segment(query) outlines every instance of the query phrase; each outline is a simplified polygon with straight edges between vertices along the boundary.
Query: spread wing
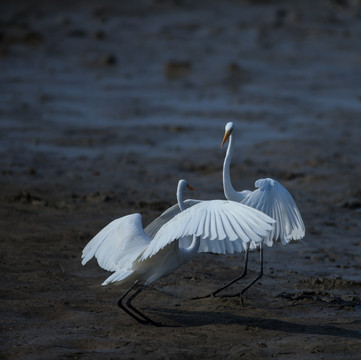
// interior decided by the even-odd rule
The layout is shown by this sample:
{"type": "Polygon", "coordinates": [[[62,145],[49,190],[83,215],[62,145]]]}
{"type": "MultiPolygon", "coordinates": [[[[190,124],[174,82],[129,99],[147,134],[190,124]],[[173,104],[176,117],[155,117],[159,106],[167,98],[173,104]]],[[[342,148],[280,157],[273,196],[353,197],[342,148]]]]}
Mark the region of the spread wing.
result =
{"type": "Polygon", "coordinates": [[[178,214],[161,227],[142,255],[141,260],[151,257],[165,246],[175,240],[194,235],[201,238],[201,251],[221,252],[224,253],[232,249],[238,251],[242,251],[246,244],[250,242],[258,243],[263,239],[272,228],[274,220],[259,211],[236,202],[223,200],[212,200],[210,201],[203,201],[198,203],[178,214]],[[238,242],[236,250],[232,244],[238,242]],[[217,242],[220,244],[211,246],[217,242]]]}
{"type": "MultiPolygon", "coordinates": [[[[144,230],[145,233],[152,239],[153,239],[155,235],[161,227],[175,216],[181,212],[180,208],[179,207],[177,203],[162,213],[159,217],[152,221],[144,230]]],[[[188,208],[200,202],[201,200],[186,199],[184,202],[185,207],[188,208]]]]}
{"type": "Polygon", "coordinates": [[[305,227],[302,218],[293,198],[287,190],[278,182],[272,179],[269,178],[265,179],[260,179],[256,181],[255,185],[258,189],[250,193],[241,203],[250,206],[263,212],[276,220],[273,230],[270,232],[265,240],[265,243],[270,246],[274,243],[272,242],[280,239],[282,244],[286,244],[291,240],[301,239],[305,234],[305,227]]]}
{"type": "Polygon", "coordinates": [[[84,248],[82,254],[82,264],[85,265],[93,256],[97,259],[99,266],[108,271],[115,271],[121,268],[126,268],[131,265],[150,242],[150,238],[144,233],[142,225],[142,218],[140,214],[136,213],[122,217],[113,221],[100,231],[84,248]]]}

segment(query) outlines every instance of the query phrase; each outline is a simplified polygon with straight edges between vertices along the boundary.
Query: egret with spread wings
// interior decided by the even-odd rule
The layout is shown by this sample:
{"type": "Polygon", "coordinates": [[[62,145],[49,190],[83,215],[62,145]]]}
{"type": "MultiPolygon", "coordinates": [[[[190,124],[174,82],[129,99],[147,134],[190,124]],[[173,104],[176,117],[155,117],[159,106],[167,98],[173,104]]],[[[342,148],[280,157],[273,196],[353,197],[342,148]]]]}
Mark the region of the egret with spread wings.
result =
{"type": "Polygon", "coordinates": [[[274,220],[261,212],[250,207],[233,201],[222,200],[201,201],[187,209],[182,199],[182,192],[189,184],[184,180],[180,180],[177,189],[177,199],[180,212],[162,224],[151,238],[143,229],[141,214],[131,214],[115,220],[102,229],[85,247],[82,254],[82,264],[85,265],[91,258],[95,257],[100,267],[113,273],[104,281],[102,285],[113,283],[120,284],[130,280],[134,284],[122,295],[118,302],[119,307],[139,322],[159,325],[132,305],[132,300],[147,286],[160,278],[173,272],[180,266],[194,258],[201,247],[205,251],[219,250],[225,252],[242,251],[250,243],[258,244],[272,230],[274,220]],[[138,284],[142,285],[127,299],[125,307],[123,300],[134,288],[138,284]],[[180,240],[191,236],[191,242],[185,246],[181,245],[180,240]]]}
{"type": "Polygon", "coordinates": [[[250,206],[261,211],[276,220],[273,229],[266,235],[262,241],[257,243],[252,241],[246,244],[246,248],[244,266],[242,274],[236,278],[212,293],[204,297],[214,296],[218,293],[247,275],[248,256],[249,250],[259,246],[260,250],[260,270],[258,276],[248,285],[239,292],[233,295],[227,296],[240,296],[252,286],[257,281],[263,276],[263,243],[271,247],[274,241],[279,241],[283,244],[287,244],[292,240],[297,240],[303,238],[305,234],[305,227],[301,215],[291,194],[287,191],[285,187],[275,180],[270,178],[260,179],[256,181],[255,185],[257,189],[253,191],[245,190],[238,192],[233,187],[230,177],[230,165],[234,147],[233,136],[234,124],[230,122],[225,125],[225,134],[222,143],[222,148],[228,140],[228,146],[223,166],[223,184],[225,197],[230,200],[250,206]]]}

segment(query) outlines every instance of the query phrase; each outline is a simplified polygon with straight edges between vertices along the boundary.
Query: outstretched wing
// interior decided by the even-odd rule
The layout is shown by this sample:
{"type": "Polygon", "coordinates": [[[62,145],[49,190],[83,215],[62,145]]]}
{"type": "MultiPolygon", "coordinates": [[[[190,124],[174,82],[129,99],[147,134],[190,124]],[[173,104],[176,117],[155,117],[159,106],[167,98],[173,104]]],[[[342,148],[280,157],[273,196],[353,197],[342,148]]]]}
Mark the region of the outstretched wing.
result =
{"type": "Polygon", "coordinates": [[[224,252],[242,251],[246,244],[250,242],[259,243],[272,227],[274,220],[262,213],[256,210],[237,202],[222,200],[212,200],[210,201],[203,201],[178,214],[164,225],[157,233],[141,257],[142,260],[152,256],[168,244],[177,239],[195,235],[201,239],[201,248],[204,251],[219,252],[226,253],[224,252]],[[229,244],[238,242],[237,250],[229,244]],[[213,242],[220,242],[217,245],[209,246],[213,242]],[[219,251],[214,250],[219,244],[219,251]]]}
{"type": "MultiPolygon", "coordinates": [[[[153,239],[155,235],[161,227],[179,213],[181,212],[181,211],[178,204],[175,204],[162,213],[159,217],[152,221],[144,230],[145,233],[152,239],[153,239]]],[[[201,200],[186,199],[184,202],[185,207],[188,208],[200,202],[201,200]]]]}
{"type": "Polygon", "coordinates": [[[126,268],[130,266],[150,242],[150,238],[144,233],[142,225],[142,218],[140,214],[136,213],[122,217],[113,221],[104,228],[87,244],[82,253],[82,264],[85,265],[93,256],[97,259],[99,266],[108,271],[115,271],[123,267],[126,268]]]}
{"type": "Polygon", "coordinates": [[[278,182],[269,178],[256,180],[255,186],[259,188],[249,194],[242,202],[244,204],[250,206],[263,212],[276,220],[273,230],[268,235],[265,239],[265,243],[270,246],[274,243],[272,242],[280,239],[281,243],[285,244],[292,240],[301,239],[305,234],[305,227],[302,218],[293,198],[287,190],[278,182]]]}

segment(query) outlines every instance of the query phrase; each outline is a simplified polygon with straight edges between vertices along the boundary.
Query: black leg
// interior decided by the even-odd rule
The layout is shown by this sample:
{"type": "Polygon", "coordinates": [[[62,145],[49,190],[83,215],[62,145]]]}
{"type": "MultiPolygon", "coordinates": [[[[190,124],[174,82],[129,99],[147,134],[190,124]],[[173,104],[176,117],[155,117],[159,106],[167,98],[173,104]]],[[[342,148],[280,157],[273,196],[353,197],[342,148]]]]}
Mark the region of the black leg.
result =
{"type": "MultiPolygon", "coordinates": [[[[225,285],[211,293],[205,296],[199,297],[195,297],[191,300],[200,299],[211,297],[214,297],[220,292],[234,283],[240,280],[245,277],[247,273],[248,261],[249,248],[249,244],[248,243],[247,248],[245,254],[245,258],[243,271],[241,275],[231,281],[225,285]]],[[[239,293],[235,295],[225,295],[224,297],[240,296],[239,295],[239,293]]]]}
{"type": "Polygon", "coordinates": [[[241,298],[241,302],[244,307],[244,303],[242,295],[255,283],[263,276],[263,247],[261,242],[260,249],[260,271],[257,277],[248,285],[244,288],[243,289],[239,294],[241,298]]]}
{"type": "Polygon", "coordinates": [[[122,302],[124,299],[135,286],[138,282],[137,280],[120,298],[118,301],[118,306],[129,315],[139,322],[143,324],[149,323],[146,321],[137,317],[137,316],[132,313],[124,306],[122,302]]]}
{"type": "MultiPolygon", "coordinates": [[[[129,297],[126,303],[127,306],[136,313],[142,317],[145,321],[143,319],[142,323],[149,323],[156,326],[160,326],[162,325],[154,321],[148,317],[140,311],[134,307],[131,303],[132,300],[142,291],[143,291],[146,286],[147,285],[144,285],[136,291],[133,295],[129,297]]],[[[138,319],[137,319],[138,321],[140,320],[138,319]]]]}
{"type": "MultiPolygon", "coordinates": [[[[244,266],[243,271],[241,275],[234,279],[230,282],[214,292],[213,293],[212,295],[214,296],[219,292],[245,277],[247,274],[248,262],[249,246],[249,244],[247,249],[246,249],[244,266]]],[[[227,295],[223,295],[226,297],[227,297],[227,295]]]]}

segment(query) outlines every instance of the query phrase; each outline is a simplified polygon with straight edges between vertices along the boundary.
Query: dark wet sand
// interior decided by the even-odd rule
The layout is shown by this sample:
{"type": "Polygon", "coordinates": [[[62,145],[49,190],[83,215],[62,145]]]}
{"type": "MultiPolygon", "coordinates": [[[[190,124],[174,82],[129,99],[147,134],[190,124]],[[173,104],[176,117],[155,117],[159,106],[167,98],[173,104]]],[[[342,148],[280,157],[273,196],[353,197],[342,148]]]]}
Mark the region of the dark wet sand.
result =
{"type": "MultiPolygon", "coordinates": [[[[290,2],[270,1],[198,2],[196,6],[190,1],[139,1],[125,7],[107,2],[40,2],[32,6],[20,1],[0,4],[0,92],[1,310],[1,359],[191,359],[195,358],[290,359],[359,359],[361,346],[361,236],[361,166],[360,149],[361,127],[361,59],[360,55],[361,7],[352,1],[290,2]],[[221,172],[224,152],[219,149],[226,121],[234,121],[237,127],[237,149],[232,165],[232,179],[237,190],[252,188],[256,179],[269,176],[278,180],[294,195],[308,230],[304,241],[265,249],[265,276],[247,294],[243,308],[237,298],[190,300],[194,296],[207,294],[242,272],[243,255],[220,256],[204,253],[172,275],[157,282],[136,299],[135,304],[166,327],[141,326],[115,306],[125,287],[99,286],[108,274],[93,262],[83,268],[80,262],[81,250],[94,235],[112,219],[134,212],[142,213],[145,225],[175,201],[177,179],[186,178],[197,190],[188,197],[207,199],[222,198],[221,172]]],[[[258,252],[252,255],[248,282],[258,272],[258,252]]],[[[237,291],[247,280],[229,290],[237,291]]]]}

